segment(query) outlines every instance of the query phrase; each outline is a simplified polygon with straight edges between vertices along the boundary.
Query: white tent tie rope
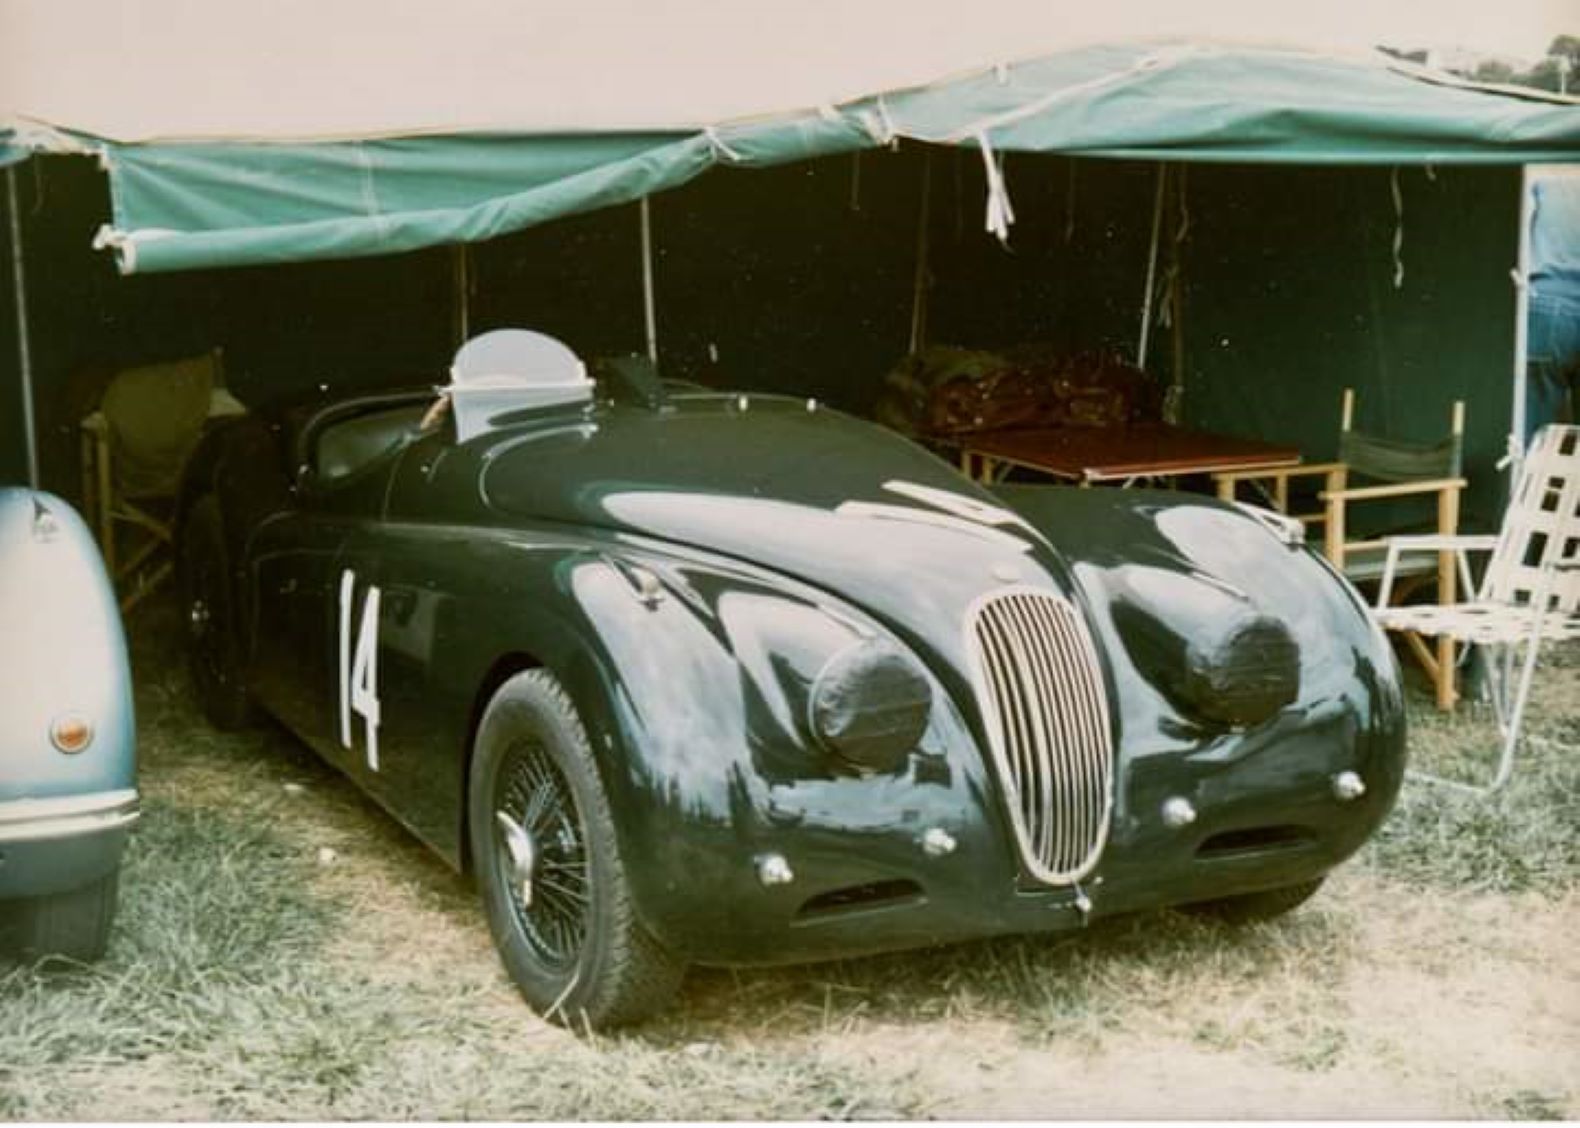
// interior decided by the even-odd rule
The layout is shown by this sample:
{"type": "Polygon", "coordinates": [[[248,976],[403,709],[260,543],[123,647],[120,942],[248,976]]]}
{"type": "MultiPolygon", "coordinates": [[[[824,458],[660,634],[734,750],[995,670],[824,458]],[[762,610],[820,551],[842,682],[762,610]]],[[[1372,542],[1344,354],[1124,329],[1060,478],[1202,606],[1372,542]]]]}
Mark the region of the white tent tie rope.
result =
{"type": "Polygon", "coordinates": [[[883,115],[869,110],[856,113],[854,119],[876,146],[886,146],[895,138],[891,126],[883,115]]]}
{"type": "Polygon", "coordinates": [[[742,154],[732,148],[724,142],[716,127],[710,125],[704,128],[704,135],[713,152],[716,161],[738,164],[746,163],[742,154]]]}
{"type": "Polygon", "coordinates": [[[987,198],[985,224],[986,230],[1007,247],[1009,227],[1016,221],[1006,185],[1001,157],[995,157],[985,131],[975,135],[983,157],[987,188],[987,198]]]}
{"type": "Polygon", "coordinates": [[[1037,115],[1060,102],[1110,87],[1130,83],[1155,71],[1174,67],[1187,58],[1206,50],[1195,43],[1165,47],[1145,56],[1126,69],[1054,90],[1041,97],[1011,109],[971,123],[940,137],[934,138],[918,137],[922,140],[934,140],[940,143],[958,143],[974,135],[979,136],[990,130],[1004,127],[1037,115]]]}
{"type": "Polygon", "coordinates": [[[886,99],[880,94],[876,100],[877,113],[882,127],[882,143],[891,143],[897,140],[898,132],[889,110],[886,99]]]}

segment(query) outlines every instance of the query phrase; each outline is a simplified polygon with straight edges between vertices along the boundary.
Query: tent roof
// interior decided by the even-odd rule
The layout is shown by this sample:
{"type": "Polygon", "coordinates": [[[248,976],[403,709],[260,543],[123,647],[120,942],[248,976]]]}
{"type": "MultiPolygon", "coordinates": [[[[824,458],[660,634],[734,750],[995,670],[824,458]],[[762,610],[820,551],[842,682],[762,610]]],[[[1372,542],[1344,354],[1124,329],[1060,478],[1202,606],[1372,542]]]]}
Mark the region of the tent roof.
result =
{"type": "MultiPolygon", "coordinates": [[[[287,16],[307,16],[305,0],[253,7],[298,31],[300,53],[269,54],[279,37],[262,31],[252,50],[223,50],[200,2],[140,0],[135,28],[159,27],[119,45],[153,52],[137,63],[154,93],[107,85],[66,116],[68,89],[35,66],[0,72],[38,119],[72,131],[19,136],[70,141],[100,154],[109,169],[115,221],[100,241],[117,249],[123,269],[148,271],[378,254],[487,238],[675,187],[714,166],[759,167],[913,140],[978,147],[987,159],[990,227],[1001,230],[1012,211],[995,153],[1019,151],[1146,159],[1368,164],[1507,163],[1580,160],[1580,102],[1481,89],[1368,52],[1242,46],[1187,38],[1076,45],[1041,6],[989,0],[944,28],[913,15],[888,27],[892,51],[824,0],[763,0],[762,7],[683,0],[627,10],[607,26],[549,7],[503,8],[494,0],[455,0],[445,5],[343,0],[322,7],[334,24],[360,17],[354,38],[302,36],[287,16]],[[946,58],[996,59],[1051,40],[1065,46],[1020,62],[982,66],[930,81],[946,58]],[[147,18],[149,4],[192,19],[164,24],[147,18]],[[432,32],[429,59],[413,53],[416,30],[432,32]],[[238,71],[217,73],[215,55],[238,71]]],[[[86,0],[22,7],[21,41],[34,44],[51,23],[39,13],[75,8],[86,0]]],[[[1145,10],[1166,28],[1168,7],[1113,3],[1110,25],[1145,10]]],[[[1201,0],[1190,12],[1223,8],[1231,0],[1201,0]]]]}
{"type": "Polygon", "coordinates": [[[1560,31],[1573,31],[1573,0],[1331,0],[1303,5],[1246,0],[1109,0],[1077,10],[1045,0],[872,0],[854,5],[834,0],[664,0],[585,0],[523,4],[513,0],[106,0],[0,0],[0,121],[17,117],[125,142],[179,139],[336,139],[429,133],[682,130],[745,116],[813,108],[988,65],[1138,36],[1290,44],[1331,51],[1464,44],[1534,60],[1560,31]]]}

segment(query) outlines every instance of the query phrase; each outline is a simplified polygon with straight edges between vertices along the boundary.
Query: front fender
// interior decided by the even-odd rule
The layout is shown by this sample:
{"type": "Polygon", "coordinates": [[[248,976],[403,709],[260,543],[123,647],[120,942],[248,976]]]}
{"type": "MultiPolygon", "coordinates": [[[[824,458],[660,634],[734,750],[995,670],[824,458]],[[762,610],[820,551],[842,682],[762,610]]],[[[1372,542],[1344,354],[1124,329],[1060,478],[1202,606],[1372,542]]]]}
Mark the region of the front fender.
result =
{"type": "Polygon", "coordinates": [[[76,511],[54,495],[22,489],[0,489],[0,620],[5,623],[5,646],[12,660],[0,685],[0,751],[5,765],[0,777],[0,799],[40,799],[132,788],[135,775],[135,731],[127,650],[117,602],[94,540],[76,511]],[[65,756],[51,744],[50,727],[55,718],[70,713],[92,725],[93,738],[85,750],[65,756]]]}
{"type": "Polygon", "coordinates": [[[774,672],[794,681],[780,657],[752,653],[753,628],[742,616],[804,616],[807,623],[871,622],[825,595],[744,566],[657,551],[625,541],[545,547],[482,549],[508,556],[509,591],[482,592],[463,619],[486,624],[493,646],[468,646],[464,665],[474,684],[490,685],[490,673],[538,663],[565,685],[584,723],[612,808],[635,903],[648,928],[690,959],[753,962],[785,948],[783,930],[825,895],[914,872],[919,880],[941,865],[976,867],[984,879],[1014,882],[1012,856],[980,755],[953,701],[935,680],[931,726],[907,764],[896,772],[863,777],[843,768],[811,744],[767,680],[774,672]],[[796,878],[786,886],[768,886],[759,879],[758,862],[770,852],[787,858],[796,878]],[[957,844],[956,856],[943,863],[924,850],[925,835],[936,828],[957,844]]]}

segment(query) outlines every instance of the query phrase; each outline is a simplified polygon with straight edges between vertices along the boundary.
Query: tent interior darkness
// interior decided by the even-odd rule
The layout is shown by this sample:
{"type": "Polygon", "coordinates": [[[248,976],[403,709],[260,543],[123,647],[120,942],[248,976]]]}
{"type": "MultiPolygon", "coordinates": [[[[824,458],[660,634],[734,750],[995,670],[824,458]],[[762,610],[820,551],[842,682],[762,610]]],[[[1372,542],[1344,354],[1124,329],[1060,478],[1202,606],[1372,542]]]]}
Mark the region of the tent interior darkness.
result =
{"type": "MultiPolygon", "coordinates": [[[[870,413],[884,374],[908,349],[924,161],[930,161],[928,342],[989,349],[1034,340],[1076,349],[1113,343],[1135,354],[1159,166],[1152,162],[1010,153],[1004,167],[1017,218],[1006,247],[983,232],[984,166],[977,152],[902,143],[897,149],[827,157],[760,170],[719,169],[651,200],[661,370],[721,386],[809,395],[858,414],[870,413]]],[[[1364,425],[1402,437],[1439,437],[1454,398],[1468,401],[1466,526],[1495,522],[1503,478],[1494,468],[1510,428],[1515,305],[1509,274],[1518,257],[1519,167],[1405,167],[1172,164],[1157,270],[1164,276],[1178,235],[1183,308],[1179,337],[1186,422],[1222,432],[1296,442],[1311,460],[1334,455],[1340,390],[1356,386],[1364,425]]],[[[41,155],[17,167],[43,485],[71,498],[78,492],[76,426],[95,373],[225,347],[229,387],[245,403],[312,390],[439,382],[457,341],[455,250],[437,248],[366,259],[118,276],[112,257],[89,246],[110,211],[106,179],[91,159],[41,155]]],[[[624,204],[563,219],[471,247],[469,329],[524,325],[558,335],[588,358],[643,349],[639,210],[624,204]]],[[[0,317],[7,406],[0,414],[0,479],[24,481],[14,316],[0,317]]],[[[1174,377],[1175,330],[1154,321],[1147,368],[1165,385],[1174,377]]],[[[9,269],[0,300],[14,309],[9,269]]]]}

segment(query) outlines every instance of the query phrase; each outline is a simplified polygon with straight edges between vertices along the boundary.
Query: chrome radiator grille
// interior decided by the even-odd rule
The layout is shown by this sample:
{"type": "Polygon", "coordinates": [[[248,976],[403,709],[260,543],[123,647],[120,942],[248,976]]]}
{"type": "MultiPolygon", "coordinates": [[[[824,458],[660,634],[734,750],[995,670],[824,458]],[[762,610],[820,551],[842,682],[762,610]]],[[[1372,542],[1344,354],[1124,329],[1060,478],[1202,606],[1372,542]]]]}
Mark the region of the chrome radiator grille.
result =
{"type": "Polygon", "coordinates": [[[1069,601],[1045,590],[1018,586],[995,592],[979,601],[967,616],[968,647],[974,662],[975,689],[984,718],[990,746],[1024,862],[1034,877],[1049,884],[1068,884],[1083,877],[1097,861],[1109,832],[1114,772],[1110,716],[1098,656],[1081,614],[1069,601]]]}

